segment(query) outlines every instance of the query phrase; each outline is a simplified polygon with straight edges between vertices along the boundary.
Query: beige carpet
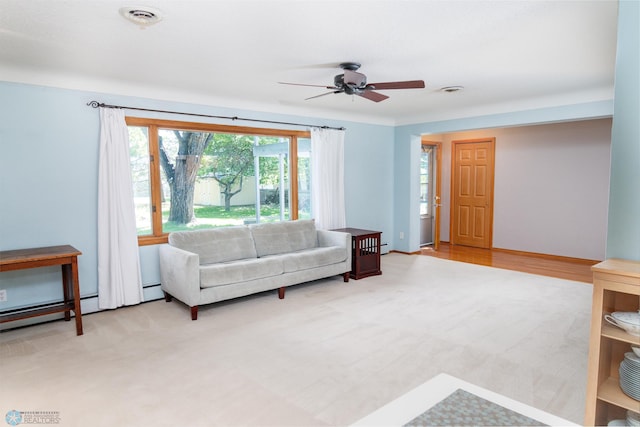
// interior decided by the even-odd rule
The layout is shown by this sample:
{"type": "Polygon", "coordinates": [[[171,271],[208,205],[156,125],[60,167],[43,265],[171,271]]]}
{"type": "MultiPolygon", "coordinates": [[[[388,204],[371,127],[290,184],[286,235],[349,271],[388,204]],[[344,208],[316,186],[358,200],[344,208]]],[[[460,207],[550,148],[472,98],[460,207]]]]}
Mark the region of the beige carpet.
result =
{"type": "Polygon", "coordinates": [[[57,412],[62,426],[145,426],[288,425],[292,426],[349,425],[442,372],[574,422],[582,423],[585,395],[591,292],[588,284],[419,256],[389,254],[382,257],[383,275],[345,283],[338,277],[290,288],[284,301],[272,292],[201,308],[198,321],[191,322],[188,309],[180,303],[160,301],[84,316],[84,336],[76,337],[73,323],[55,322],[0,333],[0,419],[11,410],[57,412]]]}

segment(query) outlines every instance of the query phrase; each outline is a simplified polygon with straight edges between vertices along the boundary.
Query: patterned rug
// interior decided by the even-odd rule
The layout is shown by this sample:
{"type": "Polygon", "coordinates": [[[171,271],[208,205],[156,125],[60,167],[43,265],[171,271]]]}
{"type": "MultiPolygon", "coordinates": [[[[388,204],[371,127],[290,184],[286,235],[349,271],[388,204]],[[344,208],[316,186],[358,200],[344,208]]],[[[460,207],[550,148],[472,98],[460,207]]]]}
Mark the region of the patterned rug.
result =
{"type": "Polygon", "coordinates": [[[425,426],[545,426],[545,424],[465,391],[458,389],[446,398],[405,425],[410,427],[425,426]]]}
{"type": "Polygon", "coordinates": [[[410,427],[427,426],[573,426],[577,425],[567,420],[446,374],[441,374],[387,404],[352,425],[361,427],[386,426],[410,427]]]}

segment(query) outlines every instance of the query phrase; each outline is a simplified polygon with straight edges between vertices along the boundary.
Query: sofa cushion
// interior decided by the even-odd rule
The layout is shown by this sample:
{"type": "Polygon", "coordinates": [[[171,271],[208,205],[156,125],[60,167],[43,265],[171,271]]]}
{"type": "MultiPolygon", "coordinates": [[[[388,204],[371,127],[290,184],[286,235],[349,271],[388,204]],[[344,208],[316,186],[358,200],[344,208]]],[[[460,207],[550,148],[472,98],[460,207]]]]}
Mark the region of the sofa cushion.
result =
{"type": "Polygon", "coordinates": [[[274,223],[252,224],[249,227],[253,236],[258,257],[292,252],[317,247],[317,234],[314,220],[296,220],[294,221],[286,221],[274,223]]]}
{"type": "Polygon", "coordinates": [[[282,255],[284,266],[284,272],[286,273],[315,268],[342,262],[347,258],[347,253],[344,247],[331,246],[333,247],[319,247],[295,252],[288,254],[282,255]]]}
{"type": "Polygon", "coordinates": [[[239,260],[200,266],[200,288],[207,288],[243,282],[283,274],[283,265],[282,260],[274,258],[253,258],[251,259],[239,260]]]}
{"type": "Polygon", "coordinates": [[[200,258],[200,265],[257,257],[256,250],[250,230],[245,226],[233,226],[208,229],[173,232],[169,234],[168,240],[169,244],[184,250],[198,254],[200,258]]]}

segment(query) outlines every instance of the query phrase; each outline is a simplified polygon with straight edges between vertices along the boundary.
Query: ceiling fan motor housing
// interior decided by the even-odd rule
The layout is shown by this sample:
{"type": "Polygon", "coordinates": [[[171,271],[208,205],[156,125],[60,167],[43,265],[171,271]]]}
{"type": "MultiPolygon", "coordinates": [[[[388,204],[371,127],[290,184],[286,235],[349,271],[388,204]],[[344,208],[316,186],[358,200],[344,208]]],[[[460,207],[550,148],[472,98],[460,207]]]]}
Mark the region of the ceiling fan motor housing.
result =
{"type": "Polygon", "coordinates": [[[334,77],[334,86],[342,90],[349,95],[360,94],[367,88],[366,77],[363,75],[361,75],[361,80],[359,84],[355,82],[345,82],[344,78],[345,74],[339,74],[334,77]]]}

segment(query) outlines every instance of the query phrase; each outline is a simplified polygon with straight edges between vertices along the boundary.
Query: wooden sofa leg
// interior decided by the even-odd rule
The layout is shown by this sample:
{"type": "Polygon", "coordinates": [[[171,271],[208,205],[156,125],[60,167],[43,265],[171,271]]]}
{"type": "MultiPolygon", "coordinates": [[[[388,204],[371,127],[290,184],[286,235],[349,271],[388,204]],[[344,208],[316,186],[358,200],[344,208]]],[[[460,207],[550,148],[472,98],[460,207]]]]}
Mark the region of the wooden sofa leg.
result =
{"type": "Polygon", "coordinates": [[[278,290],[278,295],[279,299],[284,299],[285,297],[285,293],[286,287],[280,287],[278,290]]]}
{"type": "Polygon", "coordinates": [[[165,291],[164,293],[164,297],[166,302],[171,302],[172,300],[172,296],[168,293],[165,291]]]}
{"type": "Polygon", "coordinates": [[[343,278],[345,283],[349,282],[350,272],[347,272],[343,273],[343,278]]]}
{"type": "Polygon", "coordinates": [[[195,306],[191,307],[191,317],[192,321],[193,321],[197,320],[198,312],[198,306],[195,306]]]}

